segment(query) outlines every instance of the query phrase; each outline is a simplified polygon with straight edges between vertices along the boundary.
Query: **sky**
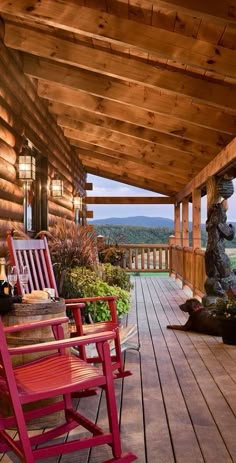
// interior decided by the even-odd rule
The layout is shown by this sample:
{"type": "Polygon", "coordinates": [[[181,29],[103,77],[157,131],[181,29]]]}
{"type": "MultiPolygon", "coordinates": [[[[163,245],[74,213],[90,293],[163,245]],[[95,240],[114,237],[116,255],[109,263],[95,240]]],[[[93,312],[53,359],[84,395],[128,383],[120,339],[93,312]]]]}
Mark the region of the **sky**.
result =
{"type": "MultiPolygon", "coordinates": [[[[174,219],[174,205],[88,205],[88,210],[93,210],[94,214],[94,219],[101,219],[113,217],[128,217],[137,216],[160,217],[174,219]]],[[[145,190],[103,178],[88,174],[87,181],[93,183],[93,191],[87,191],[87,196],[160,196],[162,195],[145,190]]],[[[229,204],[229,208],[227,214],[227,221],[236,222],[236,178],[234,181],[234,188],[235,192],[233,196],[228,200],[229,204]]],[[[201,207],[201,223],[205,222],[206,218],[206,196],[202,198],[201,207]]],[[[191,222],[191,206],[190,204],[189,213],[189,217],[191,222]]]]}

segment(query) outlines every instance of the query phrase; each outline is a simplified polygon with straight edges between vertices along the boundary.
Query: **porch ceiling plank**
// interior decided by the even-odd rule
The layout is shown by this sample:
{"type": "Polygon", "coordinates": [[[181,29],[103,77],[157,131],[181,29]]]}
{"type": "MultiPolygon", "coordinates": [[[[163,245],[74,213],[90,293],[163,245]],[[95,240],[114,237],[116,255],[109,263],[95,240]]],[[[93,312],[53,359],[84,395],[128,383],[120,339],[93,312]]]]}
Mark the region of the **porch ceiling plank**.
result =
{"type": "MultiPolygon", "coordinates": [[[[105,139],[116,143],[120,143],[121,139],[121,133],[113,131],[97,125],[72,120],[68,118],[62,118],[59,116],[57,120],[59,126],[76,131],[79,133],[83,132],[83,133],[93,137],[98,140],[95,144],[99,144],[100,139],[105,139]]],[[[129,135],[122,133],[122,145],[134,148],[134,151],[144,152],[152,154],[154,151],[161,153],[162,151],[162,146],[145,140],[138,139],[129,135]]],[[[190,159],[190,156],[194,160],[198,161],[198,160],[202,161],[203,157],[205,162],[208,158],[209,162],[214,156],[199,151],[197,154],[192,155],[189,153],[184,153],[185,159],[190,159]]],[[[177,151],[170,148],[168,148],[169,154],[173,156],[177,155],[177,151]]],[[[166,146],[163,150],[167,150],[166,146]]]]}
{"type": "MultiPolygon", "coordinates": [[[[228,168],[236,166],[235,144],[236,130],[236,0],[226,0],[216,5],[214,0],[124,0],[72,0],[68,2],[57,0],[30,1],[26,0],[0,0],[0,12],[1,16],[0,33],[3,42],[0,56],[1,82],[14,94],[17,104],[17,114],[23,96],[27,92],[27,118],[33,101],[37,101],[38,113],[32,115],[34,127],[40,126],[42,117],[52,122],[53,133],[49,135],[48,157],[52,148],[56,166],[67,164],[72,155],[75,161],[83,163],[80,170],[173,197],[178,202],[192,195],[194,190],[205,185],[209,176],[226,172],[228,168]],[[15,69],[24,71],[17,82],[12,81],[15,69]],[[52,146],[54,135],[58,130],[59,135],[52,146]]],[[[39,142],[39,149],[48,131],[44,126],[41,132],[37,131],[35,141],[39,142]]],[[[3,178],[9,181],[5,166],[3,178]]],[[[23,119],[22,126],[29,120],[23,119]]]]}
{"type": "Polygon", "coordinates": [[[170,197],[153,197],[149,196],[145,197],[127,197],[101,197],[97,196],[95,197],[87,196],[85,199],[85,203],[90,205],[91,204],[131,204],[135,205],[142,204],[173,204],[175,203],[175,199],[170,197]]]}
{"type": "MultiPolygon", "coordinates": [[[[118,154],[115,152],[111,155],[85,150],[79,149],[79,157],[82,161],[88,159],[101,161],[110,162],[111,166],[116,165],[123,165],[125,160],[126,168],[132,168],[135,173],[136,169],[139,173],[142,168],[142,175],[148,175],[151,171],[156,172],[158,171],[158,180],[164,179],[165,182],[168,175],[170,181],[174,182],[185,183],[194,176],[190,173],[183,173],[179,174],[175,172],[173,174],[168,167],[169,166],[163,165],[161,166],[152,162],[147,162],[137,158],[123,154],[118,154]],[[132,163],[136,165],[132,167],[132,163]]],[[[155,176],[156,179],[156,173],[155,176]]]]}
{"type": "MultiPolygon", "coordinates": [[[[184,121],[173,118],[169,116],[155,115],[156,116],[154,120],[150,111],[154,111],[158,109],[158,99],[152,98],[150,94],[142,97],[138,92],[134,92],[127,88],[123,88],[123,93],[121,88],[120,90],[119,96],[111,95],[109,96],[110,100],[115,98],[119,102],[128,103],[132,108],[127,108],[124,104],[119,118],[123,114],[124,119],[126,111],[136,112],[136,108],[140,109],[140,107],[146,108],[146,114],[143,114],[144,118],[146,115],[146,127],[148,123],[158,125],[158,120],[160,121],[159,130],[174,136],[181,137],[196,142],[200,140],[204,140],[204,144],[220,148],[228,143],[232,140],[232,135],[227,134],[222,132],[213,130],[184,121]]],[[[42,97],[51,100],[64,103],[75,107],[81,105],[81,93],[74,89],[68,88],[60,84],[38,81],[38,94],[42,97]]],[[[88,80],[84,86],[85,81],[83,77],[81,81],[80,85],[87,88],[85,91],[93,93],[96,89],[90,88],[89,89],[88,80]]],[[[106,92],[100,92],[100,96],[108,98],[106,92]]],[[[100,109],[102,106],[107,103],[100,97],[101,103],[100,109]]],[[[64,80],[60,76],[58,73],[58,80],[64,80]]]]}
{"type": "MultiPolygon", "coordinates": [[[[132,66],[130,66],[130,59],[90,48],[88,53],[87,47],[45,34],[41,40],[42,35],[40,31],[35,31],[13,24],[6,23],[4,40],[6,45],[12,48],[37,55],[46,58],[105,75],[106,76],[123,80],[132,84],[141,84],[146,88],[164,90],[168,92],[190,97],[197,100],[212,104],[223,109],[232,108],[236,110],[236,95],[235,88],[232,84],[205,80],[204,85],[202,85],[202,79],[175,71],[163,69],[158,69],[154,66],[135,60],[132,61],[132,66]]],[[[236,65],[234,69],[229,76],[236,76],[236,65]]],[[[215,55],[221,55],[221,51],[217,51],[215,55]]],[[[231,61],[235,62],[232,55],[231,61]]]]}
{"type": "Polygon", "coordinates": [[[142,176],[137,176],[127,171],[120,172],[115,169],[108,168],[102,167],[98,165],[90,164],[83,163],[88,173],[98,176],[130,185],[165,195],[171,196],[175,196],[176,192],[172,187],[172,190],[168,184],[168,186],[158,182],[159,181],[153,181],[142,176]]]}
{"type": "Polygon", "coordinates": [[[109,150],[135,157],[135,155],[146,161],[159,162],[165,167],[165,165],[171,167],[173,163],[177,160],[179,167],[188,168],[191,166],[197,169],[201,169],[205,164],[203,157],[198,159],[193,155],[186,155],[183,153],[176,151],[171,154],[169,148],[162,147],[162,149],[151,150],[147,149],[149,148],[143,149],[136,148],[135,151],[133,148],[126,146],[121,143],[114,142],[106,139],[96,138],[89,134],[70,129],[64,129],[64,133],[67,138],[70,139],[71,144],[74,144],[81,147],[81,142],[91,145],[90,148],[92,151],[94,145],[98,147],[100,151],[104,148],[109,150]]]}
{"type": "Polygon", "coordinates": [[[98,158],[101,153],[101,155],[114,156],[119,159],[136,160],[136,162],[142,165],[143,164],[152,168],[154,165],[158,168],[163,168],[163,170],[170,172],[170,168],[174,172],[177,177],[184,178],[186,179],[189,176],[194,177],[201,169],[195,165],[194,166],[190,160],[185,162],[182,161],[173,157],[171,160],[165,159],[164,163],[158,156],[152,155],[153,156],[142,154],[144,155],[140,155],[134,151],[132,155],[116,151],[85,142],[79,140],[75,140],[71,139],[70,141],[72,145],[79,147],[78,153],[88,154],[92,154],[98,158]]]}
{"type": "Polygon", "coordinates": [[[76,123],[80,124],[83,123],[90,124],[91,127],[101,127],[117,133],[123,137],[124,135],[128,135],[135,138],[135,139],[145,141],[152,144],[156,144],[162,146],[167,146],[170,148],[178,149],[184,152],[193,154],[210,155],[212,156],[218,152],[218,148],[211,147],[206,145],[192,142],[183,138],[175,137],[171,136],[171,135],[149,129],[105,116],[95,114],[90,111],[88,111],[78,108],[74,108],[58,103],[52,104],[50,107],[51,111],[57,116],[57,123],[61,126],[65,127],[76,128],[76,123]]]}
{"type": "MultiPolygon", "coordinates": [[[[167,185],[173,187],[175,191],[179,191],[184,184],[187,184],[182,180],[178,179],[173,175],[166,173],[161,170],[153,168],[151,169],[147,167],[142,166],[142,176],[151,180],[154,182],[157,178],[158,182],[161,182],[167,185]]],[[[79,157],[83,164],[97,165],[102,167],[109,168],[113,171],[115,169],[120,173],[124,171],[124,163],[122,160],[105,156],[100,155],[99,158],[92,156],[81,154],[79,157]]],[[[125,166],[125,170],[137,176],[140,175],[140,166],[134,161],[126,161],[125,166]]]]}
{"type": "MultiPolygon", "coordinates": [[[[215,129],[220,132],[235,134],[236,130],[236,115],[231,112],[228,113],[217,108],[176,95],[174,98],[174,108],[173,105],[173,96],[168,95],[159,91],[151,89],[144,90],[144,87],[136,85],[131,87],[123,82],[113,79],[109,79],[87,71],[47,60],[28,55],[24,55],[24,72],[30,76],[39,79],[39,83],[38,90],[41,97],[49,98],[42,93],[47,89],[50,96],[50,90],[54,93],[59,94],[63,92],[67,95],[74,95],[71,99],[71,105],[80,107],[80,103],[86,110],[86,104],[83,100],[81,93],[85,92],[91,94],[89,107],[94,106],[101,109],[106,105],[114,112],[118,113],[115,117],[122,118],[121,116],[124,112],[124,104],[139,108],[140,117],[145,121],[147,126],[152,127],[153,114],[148,115],[146,112],[141,112],[141,108],[146,111],[155,113],[157,124],[165,125],[169,122],[170,126],[169,131],[176,135],[180,134],[182,137],[194,139],[194,133],[197,141],[199,137],[207,141],[211,139],[211,132],[215,137],[213,143],[217,143],[217,135],[213,130],[209,131],[208,128],[215,129]],[[82,91],[77,93],[71,93],[73,90],[82,91]],[[195,127],[196,123],[204,127],[195,127]],[[113,101],[104,101],[103,98],[113,101]],[[200,134],[198,130],[203,130],[200,134]],[[183,122],[177,120],[179,119],[183,120],[183,122]]],[[[67,102],[66,97],[63,101],[63,96],[61,96],[60,102],[67,102]]],[[[220,140],[222,135],[218,134],[220,140]]]]}
{"type": "Polygon", "coordinates": [[[147,3],[149,3],[155,7],[162,8],[172,8],[177,10],[182,11],[187,14],[191,14],[201,18],[205,18],[214,21],[226,23],[227,22],[234,24],[236,23],[236,5],[235,0],[229,0],[219,1],[211,0],[206,2],[205,0],[147,0],[147,3]]]}
{"type": "MultiPolygon", "coordinates": [[[[187,42],[184,35],[168,30],[162,29],[145,24],[144,13],[145,9],[142,10],[143,15],[141,21],[122,18],[94,9],[80,6],[80,15],[77,14],[77,6],[72,4],[68,5],[60,4],[55,0],[45,0],[35,4],[30,11],[25,8],[22,1],[18,1],[14,1],[14,6],[10,2],[0,1],[0,8],[2,12],[14,15],[26,20],[34,20],[38,21],[39,17],[41,23],[71,32],[102,40],[112,44],[116,44],[140,50],[144,52],[151,53],[166,59],[172,59],[208,70],[224,74],[232,72],[235,76],[235,67],[232,57],[232,51],[218,45],[217,50],[213,44],[189,36],[187,42]]],[[[217,9],[228,13],[224,18],[235,23],[234,1],[228,2],[229,6],[227,11],[227,5],[217,9]]],[[[153,6],[163,8],[162,3],[168,8],[173,8],[173,5],[168,5],[168,2],[159,2],[156,0],[153,6]]],[[[213,4],[209,10],[214,11],[213,4]]],[[[149,13],[152,14],[151,8],[149,13]]],[[[209,8],[208,4],[205,8],[209,8]]],[[[194,10],[190,13],[194,14],[194,10]]]]}
{"type": "Polygon", "coordinates": [[[190,195],[194,189],[198,188],[202,186],[206,183],[208,178],[214,175],[219,172],[227,166],[236,161],[236,137],[234,140],[221,151],[208,165],[202,169],[202,171],[197,174],[195,178],[186,185],[185,188],[176,195],[176,200],[179,202],[190,195]]]}

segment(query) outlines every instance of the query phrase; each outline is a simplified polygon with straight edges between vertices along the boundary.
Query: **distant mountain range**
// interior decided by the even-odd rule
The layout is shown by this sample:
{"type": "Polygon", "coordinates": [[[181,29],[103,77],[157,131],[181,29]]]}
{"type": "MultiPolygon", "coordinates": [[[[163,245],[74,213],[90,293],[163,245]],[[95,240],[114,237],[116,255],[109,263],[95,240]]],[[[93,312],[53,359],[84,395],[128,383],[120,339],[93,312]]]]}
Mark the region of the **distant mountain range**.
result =
{"type": "Polygon", "coordinates": [[[114,217],[89,221],[89,223],[93,224],[94,225],[121,225],[132,226],[153,227],[159,227],[163,228],[164,227],[173,229],[174,227],[174,221],[171,219],[160,217],[135,216],[133,217],[126,217],[120,218],[114,217]]]}
{"type": "MultiPolygon", "coordinates": [[[[120,218],[114,217],[102,219],[97,219],[88,222],[94,225],[119,225],[148,227],[163,228],[167,228],[174,229],[174,219],[159,217],[135,216],[133,217],[126,217],[120,218]]],[[[192,224],[193,223],[189,222],[189,230],[192,231],[192,224]]],[[[201,224],[202,229],[205,229],[205,223],[201,224]]],[[[236,222],[231,222],[234,227],[236,228],[236,222]]]]}

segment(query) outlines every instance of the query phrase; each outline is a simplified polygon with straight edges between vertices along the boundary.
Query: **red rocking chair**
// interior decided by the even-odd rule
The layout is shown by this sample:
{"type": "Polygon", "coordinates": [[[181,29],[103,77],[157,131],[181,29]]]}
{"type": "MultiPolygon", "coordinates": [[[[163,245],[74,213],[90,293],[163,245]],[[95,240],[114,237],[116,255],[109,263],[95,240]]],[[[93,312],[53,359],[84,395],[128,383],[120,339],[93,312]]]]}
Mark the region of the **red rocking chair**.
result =
{"type": "MultiPolygon", "coordinates": [[[[76,333],[73,333],[72,336],[93,335],[107,331],[113,331],[115,334],[114,345],[115,343],[115,353],[112,357],[112,366],[114,377],[119,378],[131,375],[130,371],[124,369],[120,342],[119,327],[116,309],[116,302],[117,296],[104,296],[102,297],[91,297],[71,299],[66,300],[66,306],[72,310],[76,326],[76,333]],[[111,314],[111,321],[107,321],[90,324],[82,324],[82,320],[80,310],[84,303],[89,302],[98,302],[100,301],[106,301],[111,314]]],[[[45,288],[54,288],[57,298],[58,292],[53,270],[50,254],[46,237],[42,235],[41,239],[14,239],[9,231],[7,241],[12,262],[19,270],[20,265],[27,265],[30,270],[30,276],[26,292],[30,292],[33,290],[39,290],[45,288]]],[[[96,363],[100,362],[100,355],[88,357],[86,353],[85,346],[82,344],[79,350],[81,358],[89,363],[96,363]]],[[[20,280],[18,283],[18,294],[23,294],[23,289],[20,280]]]]}
{"type": "Polygon", "coordinates": [[[63,328],[62,324],[69,321],[66,317],[62,318],[42,321],[16,326],[4,327],[0,316],[0,395],[3,400],[10,400],[12,404],[12,416],[4,417],[0,411],[0,452],[7,452],[11,450],[20,460],[29,463],[33,463],[38,459],[76,451],[101,445],[108,444],[112,450],[113,457],[104,463],[128,463],[135,460],[136,456],[130,452],[122,454],[121,449],[115,397],[113,375],[108,340],[115,338],[115,333],[107,332],[93,336],[84,336],[72,339],[64,339],[63,328]],[[106,396],[108,423],[108,431],[103,429],[73,408],[71,394],[83,390],[88,390],[95,387],[103,389],[106,396]],[[5,336],[6,333],[12,333],[39,327],[51,325],[55,340],[50,342],[24,346],[8,348],[5,336]],[[44,432],[40,431],[35,435],[30,437],[27,428],[27,421],[33,419],[53,413],[60,410],[64,410],[64,423],[44,432]],[[83,346],[89,342],[96,343],[102,364],[102,369],[91,365],[72,354],[68,347],[77,346],[83,346]],[[11,356],[46,351],[43,357],[20,366],[12,367],[11,356]],[[73,440],[66,440],[58,441],[58,437],[74,429],[79,425],[89,431],[89,436],[73,436],[73,440]],[[18,430],[18,440],[13,440],[8,429],[14,426],[18,430]],[[61,396],[60,401],[43,405],[41,401],[50,398],[61,396]],[[25,412],[23,405],[30,403],[34,402],[34,408],[25,412]]]}

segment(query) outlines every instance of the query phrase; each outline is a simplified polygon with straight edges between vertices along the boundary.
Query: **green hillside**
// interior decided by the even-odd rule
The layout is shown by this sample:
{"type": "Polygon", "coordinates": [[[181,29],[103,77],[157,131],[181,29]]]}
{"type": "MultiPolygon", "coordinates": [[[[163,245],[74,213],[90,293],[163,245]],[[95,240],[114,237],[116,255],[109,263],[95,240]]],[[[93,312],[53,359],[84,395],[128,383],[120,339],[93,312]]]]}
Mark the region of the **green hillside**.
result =
{"type": "MultiPolygon", "coordinates": [[[[103,235],[107,244],[111,244],[115,243],[122,244],[137,244],[141,243],[154,244],[167,244],[169,236],[174,234],[174,230],[170,228],[166,227],[145,227],[137,226],[115,225],[98,225],[94,224],[94,229],[98,235],[103,235]]],[[[202,247],[206,247],[207,239],[207,233],[202,229],[202,247]]],[[[229,248],[236,248],[236,236],[233,241],[229,242],[225,241],[225,245],[229,248]]],[[[190,231],[190,247],[191,243],[192,234],[190,231]]]]}
{"type": "Polygon", "coordinates": [[[168,237],[174,232],[169,228],[160,228],[135,226],[115,225],[94,225],[94,229],[96,230],[97,234],[104,236],[107,243],[129,244],[130,243],[134,244],[143,243],[151,244],[154,243],[166,244],[168,241],[168,237]]]}

